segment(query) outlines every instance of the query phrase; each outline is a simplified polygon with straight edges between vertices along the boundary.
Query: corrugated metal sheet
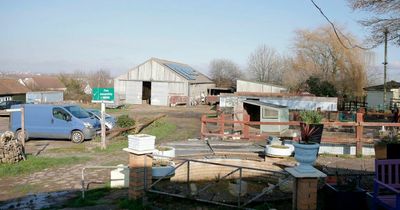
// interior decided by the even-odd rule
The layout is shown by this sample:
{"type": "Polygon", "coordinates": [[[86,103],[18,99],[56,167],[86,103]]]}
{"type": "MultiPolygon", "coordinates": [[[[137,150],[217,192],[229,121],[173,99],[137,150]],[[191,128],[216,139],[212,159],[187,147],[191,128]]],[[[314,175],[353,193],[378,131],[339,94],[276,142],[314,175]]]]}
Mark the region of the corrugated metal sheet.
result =
{"type": "Polygon", "coordinates": [[[126,103],[131,104],[142,104],[142,82],[138,81],[126,81],[125,96],[126,103]]]}
{"type": "Polygon", "coordinates": [[[294,110],[298,109],[299,110],[315,110],[320,107],[322,111],[337,111],[337,98],[333,97],[323,97],[301,96],[279,97],[257,97],[235,96],[220,96],[220,107],[234,107],[238,106],[244,102],[242,101],[249,99],[249,98],[254,99],[258,99],[263,102],[268,103],[276,104],[277,105],[286,106],[290,109],[294,110]]]}
{"type": "Polygon", "coordinates": [[[26,103],[49,103],[62,102],[63,100],[63,91],[39,91],[35,92],[30,92],[26,93],[26,103]]]}
{"type": "Polygon", "coordinates": [[[168,104],[168,91],[169,93],[168,87],[168,83],[164,82],[152,82],[151,85],[151,105],[158,105],[167,106],[168,104]]]}

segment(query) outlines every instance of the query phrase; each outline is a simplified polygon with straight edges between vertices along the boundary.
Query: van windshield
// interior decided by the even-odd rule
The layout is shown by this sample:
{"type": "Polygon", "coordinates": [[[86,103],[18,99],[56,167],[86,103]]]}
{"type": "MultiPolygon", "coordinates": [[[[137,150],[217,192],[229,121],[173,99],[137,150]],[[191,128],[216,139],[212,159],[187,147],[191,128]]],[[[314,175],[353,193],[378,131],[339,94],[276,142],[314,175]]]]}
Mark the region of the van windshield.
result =
{"type": "Polygon", "coordinates": [[[78,106],[66,106],[65,109],[67,109],[71,114],[80,119],[84,118],[88,118],[90,117],[88,113],[80,107],[78,106]]]}

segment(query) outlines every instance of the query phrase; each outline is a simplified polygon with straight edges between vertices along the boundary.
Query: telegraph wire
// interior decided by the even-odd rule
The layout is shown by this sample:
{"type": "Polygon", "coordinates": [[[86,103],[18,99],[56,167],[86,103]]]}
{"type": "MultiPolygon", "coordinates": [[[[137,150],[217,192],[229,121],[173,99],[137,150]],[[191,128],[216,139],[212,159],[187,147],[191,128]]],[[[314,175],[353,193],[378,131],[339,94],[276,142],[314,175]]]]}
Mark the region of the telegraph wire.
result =
{"type": "Polygon", "coordinates": [[[368,48],[357,45],[353,45],[348,37],[347,37],[337,29],[336,28],[332,21],[326,16],[322,10],[314,1],[315,0],[310,0],[312,3],[319,11],[323,16],[329,23],[332,27],[335,34],[339,42],[343,47],[347,49],[351,49],[358,48],[364,50],[370,50],[377,46],[368,47],[368,48]],[[350,46],[351,47],[346,46],[343,42],[339,35],[339,33],[346,39],[350,46]]]}

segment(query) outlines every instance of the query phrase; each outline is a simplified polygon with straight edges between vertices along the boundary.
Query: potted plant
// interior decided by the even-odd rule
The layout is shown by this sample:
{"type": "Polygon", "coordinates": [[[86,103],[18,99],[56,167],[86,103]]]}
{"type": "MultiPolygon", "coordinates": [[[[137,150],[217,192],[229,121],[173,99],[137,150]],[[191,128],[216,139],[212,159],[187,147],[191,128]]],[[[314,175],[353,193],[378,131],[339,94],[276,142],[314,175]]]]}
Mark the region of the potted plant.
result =
{"type": "Polygon", "coordinates": [[[321,140],[323,125],[320,124],[322,117],[317,111],[303,111],[299,113],[303,121],[300,125],[301,134],[301,138],[298,143],[293,143],[295,150],[295,158],[300,164],[294,168],[300,173],[312,173],[316,170],[311,166],[316,160],[319,148],[319,143],[321,140]]]}
{"type": "Polygon", "coordinates": [[[302,121],[300,124],[301,134],[303,139],[303,134],[304,135],[308,135],[304,137],[305,139],[306,137],[307,141],[316,143],[320,144],[324,126],[321,122],[323,118],[323,116],[317,111],[312,110],[308,110],[306,111],[302,111],[300,112],[300,116],[302,121]],[[305,133],[307,132],[303,129],[312,129],[312,133],[305,133]]]}
{"type": "Polygon", "coordinates": [[[400,159],[400,153],[397,151],[400,151],[400,145],[399,136],[393,132],[389,131],[390,132],[380,132],[380,140],[375,142],[374,144],[375,154],[375,158],[378,159],[400,159]]]}

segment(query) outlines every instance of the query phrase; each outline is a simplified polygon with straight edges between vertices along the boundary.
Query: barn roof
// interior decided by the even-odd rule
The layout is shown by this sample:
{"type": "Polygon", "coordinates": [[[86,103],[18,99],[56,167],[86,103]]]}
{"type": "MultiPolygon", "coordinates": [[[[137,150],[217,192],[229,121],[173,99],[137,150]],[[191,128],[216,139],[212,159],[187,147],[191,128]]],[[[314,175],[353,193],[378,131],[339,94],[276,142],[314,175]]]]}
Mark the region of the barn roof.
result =
{"type": "Polygon", "coordinates": [[[180,75],[186,79],[191,83],[213,83],[213,81],[205,75],[196,70],[190,66],[186,64],[176,62],[172,61],[155,58],[151,58],[154,60],[164,66],[170,69],[180,75]]]}

